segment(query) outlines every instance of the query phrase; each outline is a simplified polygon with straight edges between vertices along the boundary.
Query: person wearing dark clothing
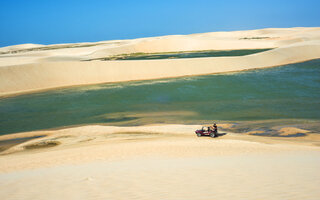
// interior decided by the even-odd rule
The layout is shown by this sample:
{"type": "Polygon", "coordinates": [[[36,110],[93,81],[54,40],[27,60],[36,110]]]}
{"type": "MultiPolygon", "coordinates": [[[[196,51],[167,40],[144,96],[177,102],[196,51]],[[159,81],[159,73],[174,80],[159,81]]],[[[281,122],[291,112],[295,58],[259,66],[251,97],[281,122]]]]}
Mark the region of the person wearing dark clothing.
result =
{"type": "Polygon", "coordinates": [[[216,123],[214,123],[213,126],[213,130],[216,134],[218,131],[218,129],[216,123]]]}

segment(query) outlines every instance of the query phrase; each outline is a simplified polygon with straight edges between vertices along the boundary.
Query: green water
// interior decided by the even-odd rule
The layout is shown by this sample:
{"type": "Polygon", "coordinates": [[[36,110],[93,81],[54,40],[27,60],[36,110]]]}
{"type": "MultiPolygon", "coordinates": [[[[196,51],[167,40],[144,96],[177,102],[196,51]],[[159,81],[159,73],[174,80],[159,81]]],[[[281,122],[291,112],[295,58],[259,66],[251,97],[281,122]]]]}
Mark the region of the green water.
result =
{"type": "Polygon", "coordinates": [[[151,54],[143,53],[127,54],[110,57],[105,58],[101,58],[98,60],[137,60],[164,59],[173,59],[188,58],[209,57],[216,57],[237,56],[241,56],[253,54],[270,50],[272,49],[242,49],[240,50],[226,50],[220,51],[214,50],[208,51],[204,51],[182,52],[160,53],[155,53],[151,54]]]}
{"type": "Polygon", "coordinates": [[[320,59],[312,61],[280,67],[235,73],[172,79],[123,83],[76,87],[14,97],[0,99],[0,133],[3,134],[84,124],[103,123],[118,125],[137,125],[155,123],[201,123],[213,120],[220,121],[246,122],[257,121],[263,126],[264,122],[277,121],[298,122],[313,121],[318,122],[320,118],[320,59]]]}

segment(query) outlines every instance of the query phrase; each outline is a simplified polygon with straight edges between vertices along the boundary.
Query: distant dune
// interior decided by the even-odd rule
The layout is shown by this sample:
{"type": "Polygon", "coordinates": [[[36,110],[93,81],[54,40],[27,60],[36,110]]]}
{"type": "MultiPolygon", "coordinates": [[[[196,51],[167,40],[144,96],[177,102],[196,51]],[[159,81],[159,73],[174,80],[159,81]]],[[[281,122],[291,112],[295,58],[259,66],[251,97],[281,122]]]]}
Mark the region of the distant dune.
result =
{"type": "MultiPolygon", "coordinates": [[[[232,129],[236,122],[218,123],[218,137],[197,137],[195,131],[203,125],[166,124],[160,120],[158,124],[122,126],[109,126],[101,124],[82,124],[81,120],[73,119],[75,127],[62,127],[54,122],[51,129],[0,135],[0,199],[188,199],[233,199],[244,199],[248,200],[265,199],[315,200],[320,198],[320,147],[320,135],[318,129],[309,128],[320,120],[311,118],[298,118],[294,109],[290,109],[298,119],[281,119],[275,126],[272,119],[249,121],[240,127],[232,129]],[[301,128],[296,121],[307,124],[301,128]],[[265,133],[277,131],[272,137],[265,133]],[[291,125],[279,124],[289,120],[291,125]],[[233,133],[233,129],[242,133],[233,133]]],[[[103,41],[92,43],[59,44],[51,45],[24,44],[0,48],[0,96],[12,95],[54,88],[78,85],[139,80],[168,78],[230,72],[277,66],[320,58],[320,28],[287,28],[283,29],[266,29],[246,31],[222,32],[167,36],[126,40],[103,41]],[[174,59],[134,60],[103,60],[111,57],[139,53],[187,52],[209,50],[240,50],[242,49],[271,49],[262,52],[248,55],[174,59]]],[[[59,108],[51,105],[51,101],[47,105],[40,103],[47,98],[40,101],[33,101],[37,108],[24,100],[6,99],[15,102],[3,105],[3,121],[26,130],[25,123],[39,123],[38,119],[53,115],[52,122],[59,118],[53,113],[59,108]],[[13,117],[21,119],[24,123],[14,123],[13,117]],[[38,118],[31,117],[30,112],[36,114],[38,118]]],[[[92,119],[101,118],[107,123],[129,119],[168,116],[172,114],[193,116],[195,112],[191,110],[157,110],[138,113],[123,106],[115,105],[104,98],[97,98],[93,95],[87,102],[95,104],[91,99],[105,101],[113,107],[114,111],[100,111],[102,104],[94,108],[95,115],[88,115],[92,119]]],[[[265,93],[272,97],[265,100],[275,104],[274,109],[278,109],[277,99],[273,99],[272,93],[265,93]]],[[[77,110],[77,106],[71,105],[77,96],[66,100],[72,110],[77,110]]],[[[63,109],[63,114],[70,112],[73,116],[84,117],[81,113],[63,109]]],[[[303,93],[304,98],[297,106],[314,100],[303,93]]],[[[249,113],[265,113],[259,108],[265,104],[259,104],[258,109],[248,110],[249,113]]],[[[239,109],[231,101],[231,106],[228,105],[222,109],[239,109]]],[[[287,94],[283,93],[288,104],[293,104],[287,94]]],[[[161,105],[170,105],[169,101],[161,101],[161,105]]],[[[203,106],[210,112],[215,112],[211,107],[203,106]]],[[[182,105],[187,108],[193,101],[182,105]]],[[[218,101],[230,102],[225,98],[218,101]]],[[[62,98],[58,104],[66,102],[62,98]]],[[[93,112],[90,108],[84,112],[93,112]]],[[[143,106],[136,106],[140,111],[143,106]]],[[[241,98],[242,102],[249,98],[241,98]]],[[[2,130],[7,128],[5,124],[2,130]]]]}
{"type": "Polygon", "coordinates": [[[267,29],[244,31],[206,33],[186,35],[177,35],[126,40],[105,41],[93,43],[82,43],[47,45],[26,44],[0,48],[0,96],[16,94],[67,86],[138,80],[167,78],[185,76],[189,76],[218,73],[277,66],[305,61],[320,58],[320,28],[287,28],[281,29],[274,28],[267,29]],[[167,52],[213,50],[259,49],[272,48],[272,50],[250,55],[235,57],[217,57],[176,59],[121,61],[101,61],[96,59],[122,54],[167,52]]]}

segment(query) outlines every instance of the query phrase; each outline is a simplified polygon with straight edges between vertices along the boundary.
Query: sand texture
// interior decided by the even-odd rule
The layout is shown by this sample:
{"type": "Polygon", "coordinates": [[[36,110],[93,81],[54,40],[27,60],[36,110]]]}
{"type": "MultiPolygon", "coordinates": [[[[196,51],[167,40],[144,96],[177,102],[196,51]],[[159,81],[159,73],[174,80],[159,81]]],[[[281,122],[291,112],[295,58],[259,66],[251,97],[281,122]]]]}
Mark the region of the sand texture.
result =
{"type": "MultiPolygon", "coordinates": [[[[319,170],[320,164],[320,147],[314,145],[315,139],[310,140],[306,138],[299,142],[292,138],[284,139],[228,133],[221,131],[221,135],[217,138],[203,137],[197,138],[193,131],[201,126],[195,125],[154,125],[135,127],[120,127],[92,125],[58,130],[33,132],[16,134],[9,137],[14,138],[32,136],[39,134],[47,134],[46,137],[34,139],[15,146],[0,154],[0,196],[4,199],[139,199],[277,199],[303,199],[316,200],[320,194],[319,190],[320,182],[319,170]],[[55,141],[56,145],[44,146],[55,141]]],[[[2,136],[0,140],[10,138],[2,136]]]]}
{"type": "Polygon", "coordinates": [[[0,96],[48,89],[53,88],[77,85],[152,79],[156,79],[229,72],[276,66],[300,62],[320,58],[320,28],[297,28],[273,29],[226,32],[219,32],[185,35],[176,35],[128,40],[106,41],[91,43],[61,44],[53,45],[41,45],[29,44],[0,48],[0,96]],[[115,55],[141,52],[146,53],[187,51],[214,50],[255,49],[263,49],[265,48],[275,48],[271,50],[246,56],[232,57],[215,57],[184,59],[101,61],[97,59],[115,55]]]}
{"type": "MultiPolygon", "coordinates": [[[[113,199],[158,199],[174,200],[183,199],[202,200],[206,199],[225,200],[249,200],[264,199],[281,200],[285,199],[296,200],[318,200],[320,195],[320,133],[299,127],[278,126],[278,134],[273,137],[257,136],[261,131],[234,133],[228,131],[234,124],[219,124],[219,138],[197,137],[194,132],[200,125],[160,124],[127,127],[92,125],[0,135],[0,197],[5,200],[28,199],[74,199],[78,200],[113,199]],[[304,133],[299,138],[294,135],[304,133]]],[[[104,41],[93,43],[59,44],[51,45],[25,44],[0,48],[0,96],[13,95],[55,88],[79,85],[190,76],[246,70],[290,64],[320,58],[320,28],[287,28],[285,29],[266,29],[247,31],[221,32],[157,37],[128,40],[104,41]],[[103,61],[98,59],[120,54],[213,50],[259,49],[272,48],[272,50],[250,55],[234,57],[213,57],[176,59],[103,61]]]]}

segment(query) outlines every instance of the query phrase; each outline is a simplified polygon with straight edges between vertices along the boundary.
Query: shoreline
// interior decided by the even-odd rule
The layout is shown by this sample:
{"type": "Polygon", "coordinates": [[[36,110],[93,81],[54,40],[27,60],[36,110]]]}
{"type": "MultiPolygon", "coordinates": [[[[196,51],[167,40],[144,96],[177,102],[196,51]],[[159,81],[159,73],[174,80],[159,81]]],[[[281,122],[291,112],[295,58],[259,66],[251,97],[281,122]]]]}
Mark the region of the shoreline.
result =
{"type": "MultiPolygon", "coordinates": [[[[34,89],[23,91],[18,91],[6,93],[0,93],[0,99],[8,98],[13,97],[24,95],[41,93],[55,90],[66,89],[70,89],[74,87],[101,85],[106,84],[126,83],[130,83],[138,81],[143,81],[160,80],[164,80],[180,78],[195,77],[200,76],[213,75],[226,74],[233,73],[237,73],[256,70],[260,70],[272,68],[281,67],[292,64],[297,64],[305,62],[307,62],[320,59],[320,56],[319,58],[315,58],[306,60],[299,61],[297,62],[278,65],[262,67],[253,68],[237,70],[233,71],[220,72],[208,73],[204,74],[188,75],[179,76],[155,78],[151,79],[140,79],[136,80],[118,81],[107,82],[91,83],[78,84],[74,85],[65,86],[48,88],[40,89],[34,89]]],[[[103,62],[109,62],[107,61],[100,61],[103,62]]],[[[120,61],[118,62],[122,62],[124,61],[120,61]]]]}
{"type": "MultiPolygon", "coordinates": [[[[199,76],[212,74],[236,72],[240,71],[273,67],[302,62],[320,58],[320,41],[318,37],[320,28],[291,28],[289,29],[274,29],[227,32],[225,37],[222,33],[208,33],[192,35],[168,36],[125,40],[116,42],[108,41],[94,45],[87,47],[81,47],[67,48],[75,44],[70,44],[63,48],[54,49],[55,45],[44,50],[26,52],[22,53],[9,54],[5,56],[0,56],[0,97],[6,97],[35,92],[75,86],[134,81],[162,79],[193,76],[199,76]],[[188,51],[199,51],[207,49],[222,50],[258,49],[275,48],[270,50],[254,54],[241,56],[173,59],[97,61],[95,59],[122,54],[130,54],[139,52],[148,53],[188,51]],[[261,38],[259,39],[240,39],[242,38],[261,38]],[[94,61],[80,61],[89,59],[94,61]]],[[[0,48],[1,52],[6,52],[12,48],[18,50],[29,49],[22,45],[18,47],[8,47],[0,48]]]]}
{"type": "MultiPolygon", "coordinates": [[[[43,141],[51,141],[59,143],[64,143],[59,140],[55,140],[55,138],[59,138],[70,137],[74,138],[93,137],[99,137],[106,134],[139,133],[147,135],[160,134],[158,135],[164,134],[165,136],[184,137],[197,137],[194,133],[195,130],[207,125],[167,124],[152,124],[136,126],[117,126],[101,124],[89,124],[85,125],[79,125],[41,130],[31,131],[0,135],[0,142],[29,139],[13,147],[0,153],[0,155],[11,154],[11,153],[23,151],[25,145],[40,143],[43,141]]],[[[306,146],[320,147],[320,134],[316,132],[311,132],[307,130],[301,129],[288,125],[279,130],[283,134],[272,136],[274,135],[255,135],[257,131],[250,131],[241,133],[235,132],[230,129],[233,125],[229,123],[218,123],[219,132],[231,135],[231,139],[260,142],[265,143],[278,143],[299,145],[306,146]],[[305,134],[303,136],[294,136],[290,137],[291,134],[296,135],[297,131],[305,134]]],[[[221,139],[230,139],[230,137],[221,135],[221,139]]]]}

